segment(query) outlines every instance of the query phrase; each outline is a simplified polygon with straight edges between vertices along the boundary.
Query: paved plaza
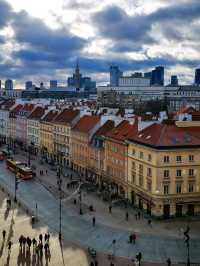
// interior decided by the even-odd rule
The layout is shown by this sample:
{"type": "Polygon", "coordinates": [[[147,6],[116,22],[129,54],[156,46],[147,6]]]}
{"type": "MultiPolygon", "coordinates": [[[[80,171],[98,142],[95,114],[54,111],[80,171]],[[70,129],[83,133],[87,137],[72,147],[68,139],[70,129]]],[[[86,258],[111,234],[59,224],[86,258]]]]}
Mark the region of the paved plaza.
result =
{"type": "MultiPolygon", "coordinates": [[[[186,249],[181,230],[185,228],[188,223],[187,220],[164,222],[153,221],[152,227],[148,226],[146,218],[141,218],[139,221],[135,219],[135,211],[128,208],[129,216],[129,221],[125,221],[125,209],[118,207],[114,207],[111,215],[108,211],[108,204],[104,202],[93,193],[84,193],[83,198],[83,215],[79,215],[79,204],[73,205],[73,199],[67,200],[72,191],[66,189],[66,184],[69,180],[63,177],[63,188],[65,195],[62,201],[62,224],[64,243],[72,243],[77,247],[92,247],[96,249],[101,257],[102,265],[109,265],[108,258],[101,253],[108,253],[112,254],[114,252],[117,257],[135,258],[136,254],[141,251],[143,255],[143,260],[150,262],[154,265],[158,264],[165,265],[166,260],[169,256],[174,263],[182,263],[186,261],[186,249]],[[130,232],[135,232],[137,237],[135,246],[128,243],[130,232]],[[92,204],[96,212],[89,212],[88,206],[92,204]],[[92,218],[95,214],[96,220],[96,226],[92,227],[92,218]],[[116,240],[116,245],[112,245],[113,238],[116,240]],[[106,261],[104,262],[104,256],[106,261]]],[[[59,208],[58,191],[56,185],[56,173],[50,170],[46,164],[40,167],[35,159],[31,164],[35,163],[38,174],[41,167],[44,170],[48,169],[47,173],[35,180],[26,182],[20,182],[17,194],[18,200],[25,208],[31,210],[34,214],[36,211],[36,202],[38,207],[38,212],[40,229],[38,228],[33,230],[33,234],[38,234],[39,229],[50,230],[55,236],[55,250],[61,251],[56,233],[59,227],[59,208]]],[[[191,228],[191,261],[194,263],[200,263],[200,233],[199,235],[200,224],[197,220],[189,223],[191,228]]],[[[0,167],[0,185],[13,195],[14,193],[14,175],[7,171],[4,162],[0,167]]],[[[84,257],[80,262],[73,263],[73,258],[71,264],[67,263],[66,265],[88,265],[88,261],[86,253],[80,248],[74,249],[84,257]]],[[[118,265],[132,265],[130,261],[122,262],[117,261],[118,265]]],[[[75,253],[71,252],[68,256],[72,258],[75,253]]],[[[61,253],[56,252],[55,256],[61,253]]],[[[61,264],[50,264],[53,265],[63,265],[61,264]]],[[[75,255],[75,261],[78,256],[75,255]]]]}

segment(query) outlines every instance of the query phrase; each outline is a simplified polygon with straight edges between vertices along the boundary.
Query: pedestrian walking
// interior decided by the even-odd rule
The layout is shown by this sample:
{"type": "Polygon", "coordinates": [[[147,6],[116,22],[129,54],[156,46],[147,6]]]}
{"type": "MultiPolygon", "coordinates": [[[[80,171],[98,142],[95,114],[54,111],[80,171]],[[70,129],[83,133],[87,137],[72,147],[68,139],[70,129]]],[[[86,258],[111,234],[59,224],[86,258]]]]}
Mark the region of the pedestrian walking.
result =
{"type": "Polygon", "coordinates": [[[42,243],[43,237],[41,233],[39,236],[39,240],[41,244],[42,243]]]}
{"type": "Polygon", "coordinates": [[[35,238],[32,239],[33,248],[35,248],[37,244],[37,242],[35,238]]]}
{"type": "Polygon", "coordinates": [[[135,218],[137,221],[138,217],[137,212],[135,215],[135,218]]]}
{"type": "Polygon", "coordinates": [[[49,232],[47,235],[47,239],[49,243],[50,236],[49,232]]]}
{"type": "Polygon", "coordinates": [[[94,266],[98,266],[98,261],[96,260],[95,259],[94,266]]]}
{"type": "Polygon", "coordinates": [[[138,212],[138,218],[140,221],[141,214],[142,213],[138,212]]]}
{"type": "Polygon", "coordinates": [[[129,236],[129,243],[132,243],[133,240],[132,235],[131,233],[129,236]]]}
{"type": "Polygon", "coordinates": [[[128,221],[129,217],[129,213],[127,211],[126,213],[126,221],[128,221]]]}
{"type": "Polygon", "coordinates": [[[20,247],[21,249],[23,242],[23,235],[20,236],[18,242],[19,240],[20,247]]]}
{"type": "Polygon", "coordinates": [[[94,227],[96,223],[96,219],[94,215],[93,217],[92,222],[93,223],[93,227],[94,227]]]}
{"type": "Polygon", "coordinates": [[[112,213],[112,205],[109,205],[109,213],[112,213]]]}
{"type": "Polygon", "coordinates": [[[166,261],[168,266],[171,266],[171,259],[169,258],[168,257],[167,261],[166,261]]]}
{"type": "Polygon", "coordinates": [[[46,254],[49,249],[49,246],[47,242],[46,242],[44,246],[45,252],[46,254]]]}
{"type": "Polygon", "coordinates": [[[3,240],[5,240],[6,235],[6,231],[4,229],[2,232],[3,240]]]}
{"type": "Polygon", "coordinates": [[[138,258],[139,266],[141,265],[142,255],[140,251],[138,254],[138,258]]]}
{"type": "Polygon", "coordinates": [[[46,233],[45,234],[44,238],[45,242],[48,240],[48,237],[46,233]]]}
{"type": "Polygon", "coordinates": [[[48,170],[46,168],[46,176],[48,174],[48,170]]]}
{"type": "Polygon", "coordinates": [[[10,240],[8,243],[8,253],[12,252],[11,251],[12,242],[10,240]]]}
{"type": "Polygon", "coordinates": [[[26,242],[26,237],[23,237],[23,245],[25,248],[26,242]]]}
{"type": "Polygon", "coordinates": [[[41,243],[39,245],[40,255],[42,258],[43,254],[43,244],[41,243]]]}
{"type": "Polygon", "coordinates": [[[32,242],[30,238],[28,236],[27,239],[26,239],[29,250],[30,250],[31,244],[32,242]]]}
{"type": "Polygon", "coordinates": [[[148,219],[148,225],[151,226],[152,224],[151,219],[148,219]]]}

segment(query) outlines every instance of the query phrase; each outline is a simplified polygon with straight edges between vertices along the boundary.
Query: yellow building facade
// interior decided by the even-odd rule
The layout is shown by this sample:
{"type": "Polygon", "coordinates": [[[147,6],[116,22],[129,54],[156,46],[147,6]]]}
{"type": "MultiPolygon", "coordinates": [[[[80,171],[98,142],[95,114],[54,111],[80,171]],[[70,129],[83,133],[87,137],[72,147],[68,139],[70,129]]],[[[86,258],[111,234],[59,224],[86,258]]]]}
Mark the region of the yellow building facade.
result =
{"type": "Polygon", "coordinates": [[[200,214],[200,139],[198,139],[192,131],[186,131],[179,128],[174,129],[177,126],[172,126],[172,134],[162,126],[160,131],[162,135],[159,136],[156,131],[157,127],[153,127],[149,130],[147,129],[140,133],[132,140],[127,141],[128,145],[128,176],[129,190],[128,195],[130,201],[141,209],[145,209],[150,214],[157,217],[168,217],[189,215],[190,216],[200,214]],[[154,133],[156,137],[152,136],[154,133]]]}

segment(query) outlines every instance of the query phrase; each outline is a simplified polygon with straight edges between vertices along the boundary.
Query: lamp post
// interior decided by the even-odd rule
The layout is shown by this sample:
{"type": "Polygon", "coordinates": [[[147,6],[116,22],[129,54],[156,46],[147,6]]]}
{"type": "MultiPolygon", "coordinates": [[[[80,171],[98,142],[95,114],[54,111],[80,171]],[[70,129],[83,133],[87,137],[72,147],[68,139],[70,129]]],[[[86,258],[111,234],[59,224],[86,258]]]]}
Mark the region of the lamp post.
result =
{"type": "Polygon", "coordinates": [[[187,226],[186,231],[184,233],[186,246],[187,248],[187,266],[190,266],[190,238],[189,234],[190,228],[191,227],[187,226]]]}
{"type": "Polygon", "coordinates": [[[62,216],[61,216],[62,214],[62,210],[61,201],[62,197],[61,192],[62,192],[61,187],[62,183],[61,174],[61,169],[59,166],[57,173],[57,181],[59,192],[59,239],[61,242],[62,234],[61,222],[62,216]]]}

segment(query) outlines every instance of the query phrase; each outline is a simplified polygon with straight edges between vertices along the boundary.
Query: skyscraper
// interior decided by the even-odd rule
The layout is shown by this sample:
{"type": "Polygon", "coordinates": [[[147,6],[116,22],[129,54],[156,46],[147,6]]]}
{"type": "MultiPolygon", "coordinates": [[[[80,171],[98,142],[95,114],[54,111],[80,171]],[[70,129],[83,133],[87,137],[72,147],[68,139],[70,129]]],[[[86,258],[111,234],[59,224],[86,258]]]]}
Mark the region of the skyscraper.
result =
{"type": "Polygon", "coordinates": [[[113,65],[111,66],[110,67],[110,86],[119,86],[119,79],[123,74],[123,72],[121,72],[118,66],[113,65]]]}
{"type": "Polygon", "coordinates": [[[177,75],[172,75],[171,78],[171,84],[169,85],[174,86],[178,86],[178,79],[177,75]]]}
{"type": "Polygon", "coordinates": [[[0,81],[0,88],[1,90],[1,86],[2,84],[0,79],[0,81]]]}
{"type": "Polygon", "coordinates": [[[26,81],[25,85],[25,89],[28,90],[32,89],[33,86],[32,81],[26,81]]]}
{"type": "Polygon", "coordinates": [[[164,68],[163,66],[159,66],[155,68],[152,72],[152,85],[163,86],[164,86],[164,68]]]}
{"type": "Polygon", "coordinates": [[[200,68],[199,68],[195,70],[195,85],[198,85],[199,87],[200,83],[200,68]]]}
{"type": "Polygon", "coordinates": [[[50,80],[50,88],[57,88],[57,80],[50,80]]]}
{"type": "Polygon", "coordinates": [[[5,90],[13,90],[13,81],[9,79],[5,81],[5,90]]]}

